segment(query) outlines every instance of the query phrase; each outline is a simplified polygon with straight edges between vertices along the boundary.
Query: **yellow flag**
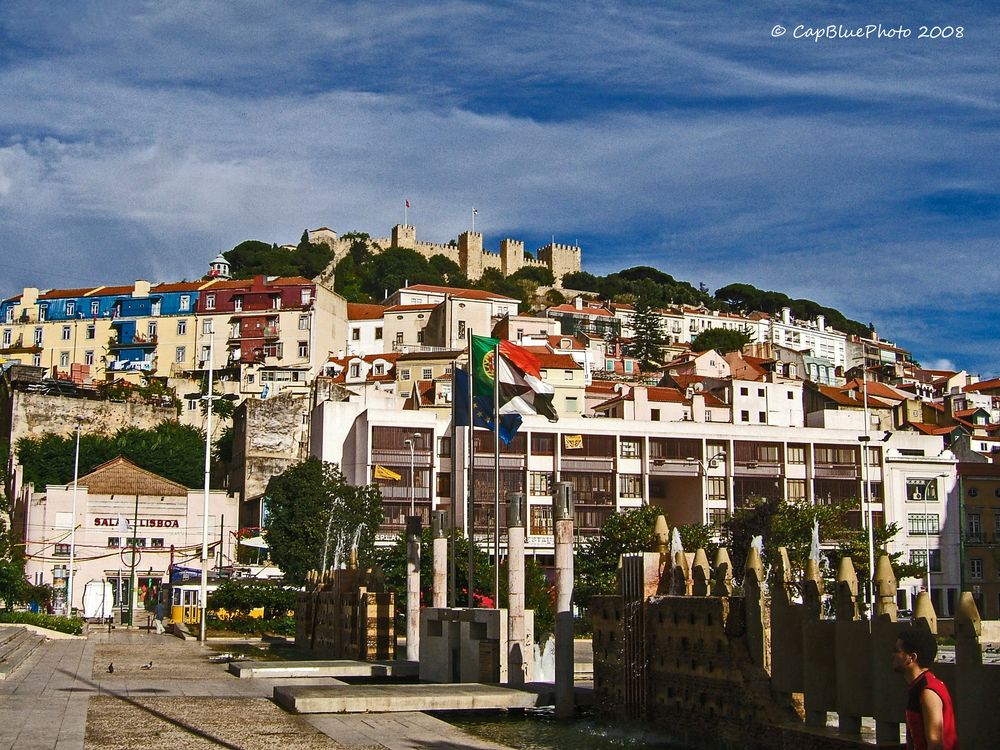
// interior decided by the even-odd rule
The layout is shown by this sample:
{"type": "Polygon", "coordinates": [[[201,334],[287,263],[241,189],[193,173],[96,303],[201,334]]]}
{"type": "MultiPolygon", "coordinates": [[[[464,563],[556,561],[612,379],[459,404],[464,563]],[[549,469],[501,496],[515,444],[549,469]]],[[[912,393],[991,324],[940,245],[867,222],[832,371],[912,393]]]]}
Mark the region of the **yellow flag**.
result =
{"type": "Polygon", "coordinates": [[[401,480],[401,475],[391,470],[380,465],[376,464],[374,468],[373,477],[377,479],[396,481],[401,480]]]}
{"type": "Polygon", "coordinates": [[[564,435],[564,448],[568,450],[581,449],[583,448],[583,440],[582,435],[568,435],[564,435]]]}

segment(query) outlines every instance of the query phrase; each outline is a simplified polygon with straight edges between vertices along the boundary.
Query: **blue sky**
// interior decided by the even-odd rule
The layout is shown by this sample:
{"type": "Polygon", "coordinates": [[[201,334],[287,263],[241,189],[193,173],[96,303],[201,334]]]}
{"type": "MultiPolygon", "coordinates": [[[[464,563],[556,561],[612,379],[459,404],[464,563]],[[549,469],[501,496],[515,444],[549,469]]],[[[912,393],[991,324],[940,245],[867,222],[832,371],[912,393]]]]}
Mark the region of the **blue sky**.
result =
{"type": "Polygon", "coordinates": [[[25,3],[9,0],[0,6],[0,294],[7,296],[26,286],[54,287],[197,277],[215,254],[247,238],[293,243],[307,226],[384,235],[401,217],[405,197],[420,239],[445,242],[468,228],[472,205],[489,248],[506,235],[525,240],[531,249],[551,240],[582,243],[585,269],[600,274],[643,263],[712,288],[739,281],[832,305],[910,350],[926,365],[954,366],[987,376],[1000,373],[998,239],[1000,235],[1000,14],[993,3],[808,3],[620,3],[489,2],[387,3],[25,3]],[[881,22],[883,29],[909,28],[910,38],[799,39],[803,30],[837,24],[851,29],[881,22]],[[961,38],[917,39],[921,26],[962,27],[961,38]]]}

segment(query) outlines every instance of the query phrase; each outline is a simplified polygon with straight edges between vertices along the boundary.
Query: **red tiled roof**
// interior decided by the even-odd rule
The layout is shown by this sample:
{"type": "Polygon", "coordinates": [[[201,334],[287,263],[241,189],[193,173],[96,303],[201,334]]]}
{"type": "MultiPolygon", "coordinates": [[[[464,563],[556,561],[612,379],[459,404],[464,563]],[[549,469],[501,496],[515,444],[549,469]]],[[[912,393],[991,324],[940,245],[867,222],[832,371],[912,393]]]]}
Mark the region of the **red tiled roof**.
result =
{"type": "Polygon", "coordinates": [[[555,349],[573,349],[582,350],[586,348],[584,345],[571,336],[551,335],[547,337],[549,346],[555,349]],[[568,340],[571,344],[567,347],[562,345],[564,340],[568,340]]]}
{"type": "Polygon", "coordinates": [[[584,306],[580,310],[570,303],[549,307],[546,312],[552,312],[571,313],[583,315],[588,315],[602,317],[613,317],[613,313],[603,308],[592,308],[584,306]]]}
{"type": "Polygon", "coordinates": [[[1000,378],[994,378],[992,379],[978,382],[964,387],[963,390],[968,392],[971,391],[979,391],[1000,389],[1000,378]]]}
{"type": "Polygon", "coordinates": [[[349,320],[365,320],[380,319],[384,316],[385,309],[383,306],[375,304],[353,303],[347,303],[347,315],[349,320]]]}
{"type": "Polygon", "coordinates": [[[445,294],[452,297],[490,301],[507,301],[520,302],[517,299],[497,293],[474,289],[456,288],[424,284],[416,284],[401,289],[400,292],[421,292],[445,294]]]}
{"type": "Polygon", "coordinates": [[[538,360],[540,369],[582,369],[580,365],[576,363],[570,355],[564,354],[556,354],[552,352],[546,347],[529,346],[523,348],[535,356],[538,360]]]}
{"type": "Polygon", "coordinates": [[[82,297],[94,289],[92,286],[87,288],[50,290],[39,294],[38,300],[49,299],[82,297]]]}
{"type": "Polygon", "coordinates": [[[438,305],[444,303],[425,303],[421,304],[395,305],[385,308],[384,307],[384,312],[403,312],[426,311],[435,309],[438,305]]]}

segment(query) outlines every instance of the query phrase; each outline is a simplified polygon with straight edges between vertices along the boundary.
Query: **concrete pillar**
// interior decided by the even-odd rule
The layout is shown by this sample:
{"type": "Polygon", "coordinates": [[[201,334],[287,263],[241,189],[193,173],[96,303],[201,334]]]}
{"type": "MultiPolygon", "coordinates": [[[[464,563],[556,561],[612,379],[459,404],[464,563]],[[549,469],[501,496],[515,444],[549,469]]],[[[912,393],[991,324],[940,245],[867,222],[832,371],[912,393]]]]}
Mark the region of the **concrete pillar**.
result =
{"type": "Polygon", "coordinates": [[[508,684],[512,687],[522,687],[526,681],[526,660],[524,652],[526,637],[525,614],[525,560],[524,556],[526,503],[524,494],[519,492],[509,492],[508,497],[507,518],[508,538],[508,684]]]}
{"type": "Polygon", "coordinates": [[[434,510],[431,517],[432,527],[432,564],[433,568],[432,581],[432,606],[436,608],[446,608],[447,602],[448,561],[447,511],[441,510],[434,510]]]}
{"type": "Polygon", "coordinates": [[[556,580],[555,644],[555,713],[557,718],[571,718],[574,713],[574,628],[572,608],[573,580],[574,506],[574,486],[568,482],[556,482],[553,498],[553,514],[556,580]]]}
{"type": "Polygon", "coordinates": [[[406,520],[407,560],[407,661],[419,661],[420,583],[421,551],[421,516],[408,516],[406,520]]]}

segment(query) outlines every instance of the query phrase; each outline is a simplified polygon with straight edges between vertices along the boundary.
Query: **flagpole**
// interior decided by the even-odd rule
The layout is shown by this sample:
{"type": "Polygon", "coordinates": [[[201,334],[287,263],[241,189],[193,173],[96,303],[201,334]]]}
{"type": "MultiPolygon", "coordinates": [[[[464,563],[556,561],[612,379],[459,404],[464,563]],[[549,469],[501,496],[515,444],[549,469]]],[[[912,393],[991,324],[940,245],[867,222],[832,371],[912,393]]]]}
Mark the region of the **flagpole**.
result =
{"type": "Polygon", "coordinates": [[[404,225],[408,225],[408,200],[404,200],[404,225]]]}
{"type": "Polygon", "coordinates": [[[500,579],[499,564],[500,554],[499,550],[500,510],[500,481],[499,458],[500,449],[499,398],[500,354],[499,342],[494,348],[494,368],[493,407],[494,442],[494,583],[493,590],[494,608],[499,610],[499,585],[500,579]]]}
{"type": "Polygon", "coordinates": [[[475,208],[476,207],[473,207],[472,212],[472,232],[474,235],[475,231],[475,220],[477,212],[475,208]]]}
{"type": "Polygon", "coordinates": [[[474,604],[474,554],[475,544],[474,540],[475,462],[474,421],[475,387],[473,373],[473,331],[470,327],[466,332],[468,337],[468,362],[467,367],[469,394],[468,454],[469,458],[468,477],[468,505],[466,517],[468,552],[467,574],[468,580],[468,597],[467,606],[471,608],[474,604]]]}

